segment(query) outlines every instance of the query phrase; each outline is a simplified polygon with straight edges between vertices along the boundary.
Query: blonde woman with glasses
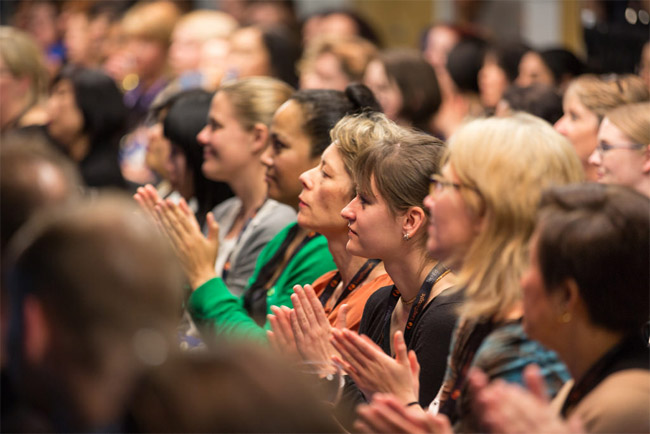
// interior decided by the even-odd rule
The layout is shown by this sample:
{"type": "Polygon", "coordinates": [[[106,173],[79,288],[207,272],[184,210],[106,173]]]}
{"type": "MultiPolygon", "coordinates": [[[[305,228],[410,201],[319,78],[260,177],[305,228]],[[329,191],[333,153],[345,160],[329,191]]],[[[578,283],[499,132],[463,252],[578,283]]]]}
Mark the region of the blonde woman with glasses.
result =
{"type": "Polygon", "coordinates": [[[650,197],[650,102],[623,105],[607,113],[599,129],[598,138],[598,144],[588,161],[597,171],[598,182],[608,184],[618,184],[632,188],[645,195],[650,197]]]}

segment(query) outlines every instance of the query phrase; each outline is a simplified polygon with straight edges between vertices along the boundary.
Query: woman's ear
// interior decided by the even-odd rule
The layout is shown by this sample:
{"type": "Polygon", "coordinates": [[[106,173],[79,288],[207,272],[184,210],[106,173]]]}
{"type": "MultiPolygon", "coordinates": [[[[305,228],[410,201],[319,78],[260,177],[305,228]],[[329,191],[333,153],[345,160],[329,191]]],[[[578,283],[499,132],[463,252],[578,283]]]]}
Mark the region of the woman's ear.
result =
{"type": "Polygon", "coordinates": [[[650,173],[650,144],[646,145],[644,155],[643,172],[643,173],[647,174],[650,173]]]}
{"type": "Polygon", "coordinates": [[[426,214],[422,208],[415,206],[411,206],[405,213],[403,219],[403,235],[408,235],[408,239],[414,237],[418,231],[422,226],[426,225],[426,214]]]}
{"type": "Polygon", "coordinates": [[[569,322],[573,316],[578,315],[583,308],[582,303],[582,299],[577,282],[572,278],[567,278],[553,290],[553,301],[555,306],[556,314],[560,322],[569,322]]]}
{"type": "Polygon", "coordinates": [[[264,124],[260,123],[256,123],[253,127],[251,132],[252,136],[251,149],[253,153],[260,154],[265,150],[268,143],[269,135],[269,128],[264,124]]]}

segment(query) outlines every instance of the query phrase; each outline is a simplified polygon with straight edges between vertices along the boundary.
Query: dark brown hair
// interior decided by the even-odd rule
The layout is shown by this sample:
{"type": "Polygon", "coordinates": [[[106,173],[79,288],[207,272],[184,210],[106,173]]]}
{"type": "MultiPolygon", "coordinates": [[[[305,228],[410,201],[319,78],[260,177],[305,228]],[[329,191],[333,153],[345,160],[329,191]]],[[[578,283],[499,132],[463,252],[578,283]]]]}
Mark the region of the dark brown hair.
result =
{"type": "Polygon", "coordinates": [[[650,308],[650,199],[630,189],[620,186],[588,183],[551,188],[542,195],[538,231],[538,257],[546,289],[551,291],[566,279],[572,279],[576,282],[593,324],[618,332],[636,332],[647,321],[650,308]]]}

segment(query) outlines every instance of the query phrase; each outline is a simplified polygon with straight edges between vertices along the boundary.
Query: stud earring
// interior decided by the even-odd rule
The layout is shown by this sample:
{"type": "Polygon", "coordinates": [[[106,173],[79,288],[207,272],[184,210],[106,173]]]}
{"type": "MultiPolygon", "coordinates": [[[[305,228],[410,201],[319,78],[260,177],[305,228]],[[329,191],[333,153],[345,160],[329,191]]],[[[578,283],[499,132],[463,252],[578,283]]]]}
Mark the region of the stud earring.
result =
{"type": "Polygon", "coordinates": [[[403,236],[403,240],[406,241],[408,241],[410,239],[410,235],[407,233],[406,232],[403,236]]]}

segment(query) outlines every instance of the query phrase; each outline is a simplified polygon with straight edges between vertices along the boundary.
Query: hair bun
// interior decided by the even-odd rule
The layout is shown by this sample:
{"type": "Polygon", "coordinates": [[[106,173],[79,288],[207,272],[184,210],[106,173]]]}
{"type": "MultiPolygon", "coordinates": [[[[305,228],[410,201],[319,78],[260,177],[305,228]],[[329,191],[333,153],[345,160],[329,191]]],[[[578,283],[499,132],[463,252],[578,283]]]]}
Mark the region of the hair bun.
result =
{"type": "Polygon", "coordinates": [[[360,83],[354,83],[347,86],[345,90],[345,95],[352,105],[352,110],[348,114],[357,114],[366,111],[371,111],[382,112],[381,106],[370,89],[366,86],[360,83]]]}

